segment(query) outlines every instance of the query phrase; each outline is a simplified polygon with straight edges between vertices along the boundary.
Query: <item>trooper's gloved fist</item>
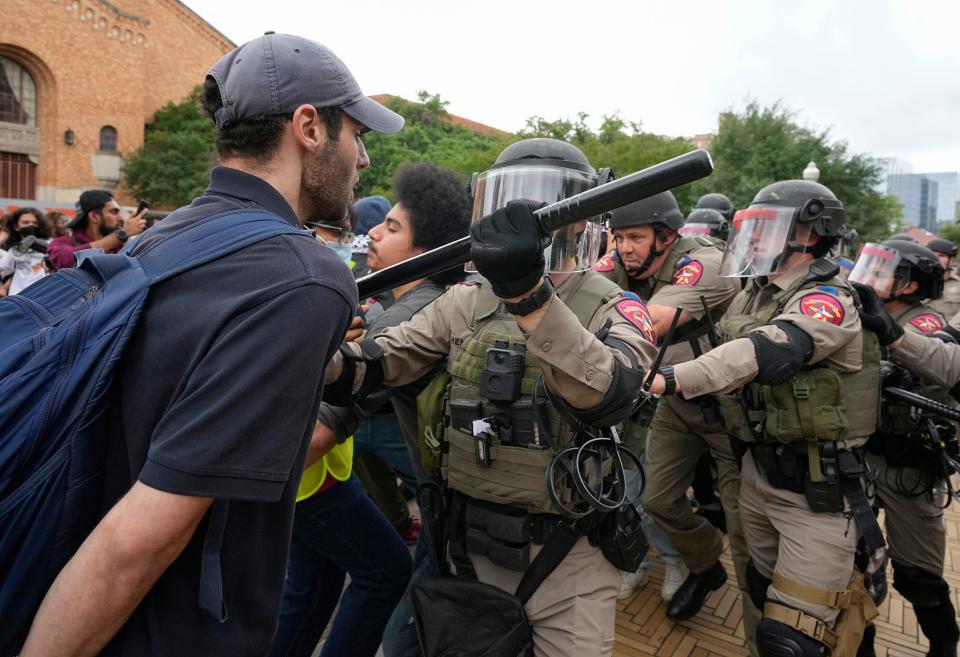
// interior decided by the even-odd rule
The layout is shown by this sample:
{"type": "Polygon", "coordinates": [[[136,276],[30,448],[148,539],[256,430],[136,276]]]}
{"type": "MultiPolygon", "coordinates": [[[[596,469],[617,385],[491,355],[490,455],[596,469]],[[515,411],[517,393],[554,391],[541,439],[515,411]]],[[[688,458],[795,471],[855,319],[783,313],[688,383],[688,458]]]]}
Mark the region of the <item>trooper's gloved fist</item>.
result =
{"type": "Polygon", "coordinates": [[[514,201],[475,222],[471,228],[471,258],[478,272],[491,282],[494,293],[501,298],[511,298],[523,296],[534,288],[544,275],[545,263],[543,251],[549,243],[549,238],[542,235],[532,212],[545,204],[526,200],[514,201]]]}
{"type": "Polygon", "coordinates": [[[881,385],[884,387],[895,387],[909,390],[913,388],[914,382],[912,377],[908,370],[890,361],[884,360],[880,360],[880,371],[881,385]]]}
{"type": "Polygon", "coordinates": [[[882,346],[887,346],[899,339],[904,333],[904,329],[900,327],[885,309],[883,303],[879,298],[874,289],[866,285],[858,283],[852,283],[859,296],[862,307],[860,314],[861,322],[866,329],[876,334],[882,346]]]}

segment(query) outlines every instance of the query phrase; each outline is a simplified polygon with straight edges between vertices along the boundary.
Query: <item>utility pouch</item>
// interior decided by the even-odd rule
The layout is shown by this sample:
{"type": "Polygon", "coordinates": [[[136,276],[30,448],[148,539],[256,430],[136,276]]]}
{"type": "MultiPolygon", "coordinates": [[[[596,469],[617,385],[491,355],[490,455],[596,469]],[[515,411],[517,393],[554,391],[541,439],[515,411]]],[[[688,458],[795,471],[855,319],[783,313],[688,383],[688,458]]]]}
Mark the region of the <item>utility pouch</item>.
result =
{"type": "Polygon", "coordinates": [[[453,399],[449,401],[449,410],[451,427],[468,434],[473,434],[473,423],[474,421],[483,419],[483,411],[481,399],[453,399]]]}
{"type": "Polygon", "coordinates": [[[525,512],[500,505],[492,505],[469,499],[466,502],[466,523],[468,528],[478,528],[499,541],[517,544],[531,542],[531,525],[530,516],[525,512]]]}
{"type": "Polygon", "coordinates": [[[813,481],[808,470],[804,494],[811,510],[815,513],[841,513],[844,509],[843,493],[836,443],[832,442],[821,443],[819,456],[822,475],[821,481],[813,481]]]}
{"type": "Polygon", "coordinates": [[[836,441],[844,438],[848,424],[840,377],[833,370],[823,367],[800,371],[790,380],[781,384],[763,387],[766,411],[765,426],[765,435],[781,443],[790,443],[798,441],[836,441]]]}
{"type": "Polygon", "coordinates": [[[443,441],[444,401],[447,388],[451,380],[451,376],[446,370],[437,375],[417,397],[416,401],[418,425],[418,439],[420,458],[424,468],[429,470],[440,467],[440,455],[443,441]]]}
{"type": "Polygon", "coordinates": [[[527,447],[536,449],[550,447],[550,437],[542,434],[540,426],[540,418],[547,418],[546,401],[538,398],[535,406],[532,398],[523,398],[514,403],[509,407],[508,412],[513,430],[514,444],[519,447],[527,447]]]}
{"type": "Polygon", "coordinates": [[[591,534],[591,542],[599,547],[605,558],[617,569],[627,572],[636,572],[650,548],[642,528],[640,515],[632,504],[625,504],[615,511],[605,514],[597,527],[591,534]]]}
{"type": "Polygon", "coordinates": [[[519,544],[510,544],[497,540],[481,529],[474,527],[466,527],[466,548],[469,553],[477,554],[487,557],[492,562],[504,568],[519,572],[524,572],[530,564],[530,542],[519,544]]]}
{"type": "Polygon", "coordinates": [[[772,487],[802,494],[806,485],[806,456],[798,454],[785,446],[767,443],[751,443],[749,447],[755,461],[766,477],[772,487]]]}

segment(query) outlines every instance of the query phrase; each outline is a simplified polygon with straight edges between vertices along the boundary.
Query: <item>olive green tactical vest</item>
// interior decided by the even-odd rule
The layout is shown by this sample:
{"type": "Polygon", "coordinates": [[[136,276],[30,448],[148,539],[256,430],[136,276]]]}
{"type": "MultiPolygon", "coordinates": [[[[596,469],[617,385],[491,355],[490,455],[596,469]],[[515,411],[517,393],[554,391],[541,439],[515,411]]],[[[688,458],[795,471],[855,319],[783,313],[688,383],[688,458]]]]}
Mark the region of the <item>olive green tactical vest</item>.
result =
{"type": "MultiPolygon", "coordinates": [[[[738,394],[718,396],[727,429],[732,435],[745,442],[777,442],[787,444],[803,440],[807,441],[812,481],[822,480],[816,448],[818,441],[849,441],[868,438],[877,429],[880,404],[879,362],[881,354],[878,340],[874,334],[864,330],[863,339],[862,370],[851,373],[837,371],[825,362],[803,367],[787,382],[776,385],[748,384],[738,394]]],[[[754,283],[735,298],[720,324],[725,342],[742,337],[751,330],[769,323],[782,313],[790,298],[803,289],[823,285],[846,289],[851,293],[859,310],[859,298],[846,282],[838,278],[825,282],[810,282],[801,278],[796,284],[775,294],[767,305],[757,313],[748,312],[762,287],[754,283]]]]}
{"type": "MultiPolygon", "coordinates": [[[[534,395],[534,385],[542,372],[538,359],[526,351],[524,355],[524,369],[519,400],[510,406],[538,403],[545,412],[542,419],[550,434],[543,437],[535,427],[534,445],[521,447],[503,445],[494,437],[491,442],[489,466],[478,464],[476,454],[476,440],[472,434],[454,427],[451,421],[450,404],[457,401],[481,404],[483,418],[503,411],[506,405],[493,403],[480,397],[480,382],[488,348],[493,347],[498,340],[508,341],[510,345],[525,344],[525,338],[511,315],[507,313],[486,282],[481,280],[474,313],[472,335],[465,340],[459,356],[447,366],[452,379],[448,390],[444,436],[447,443],[440,470],[450,487],[472,498],[521,508],[533,513],[559,513],[547,494],[545,475],[556,451],[569,445],[572,438],[570,430],[549,402],[541,386],[534,395]]],[[[604,305],[620,294],[620,288],[595,272],[586,272],[568,283],[580,285],[564,302],[585,328],[604,305]]],[[[572,502],[574,490],[557,491],[564,504],[572,502]]]]}
{"type": "MultiPolygon", "coordinates": [[[[880,433],[897,435],[922,430],[926,430],[925,419],[932,416],[924,414],[921,409],[916,409],[906,403],[897,400],[887,399],[882,406],[880,433]]],[[[912,388],[913,392],[956,409],[958,405],[947,389],[938,386],[925,383],[918,377],[916,385],[912,388]]],[[[924,303],[916,303],[903,311],[894,318],[899,325],[905,327],[917,316],[927,313],[940,314],[924,303]]]]}

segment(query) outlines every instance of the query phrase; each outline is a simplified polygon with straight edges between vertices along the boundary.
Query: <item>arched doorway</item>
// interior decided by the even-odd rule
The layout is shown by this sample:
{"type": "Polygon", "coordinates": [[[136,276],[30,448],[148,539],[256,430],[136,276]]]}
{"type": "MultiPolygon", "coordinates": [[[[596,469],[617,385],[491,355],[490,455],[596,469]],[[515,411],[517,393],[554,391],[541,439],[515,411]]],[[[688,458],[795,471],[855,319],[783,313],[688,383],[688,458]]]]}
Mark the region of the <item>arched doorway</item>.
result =
{"type": "Polygon", "coordinates": [[[39,154],[39,131],[37,125],[37,86],[33,78],[25,68],[13,59],[0,55],[0,197],[30,199],[36,197],[36,158],[39,154]]]}

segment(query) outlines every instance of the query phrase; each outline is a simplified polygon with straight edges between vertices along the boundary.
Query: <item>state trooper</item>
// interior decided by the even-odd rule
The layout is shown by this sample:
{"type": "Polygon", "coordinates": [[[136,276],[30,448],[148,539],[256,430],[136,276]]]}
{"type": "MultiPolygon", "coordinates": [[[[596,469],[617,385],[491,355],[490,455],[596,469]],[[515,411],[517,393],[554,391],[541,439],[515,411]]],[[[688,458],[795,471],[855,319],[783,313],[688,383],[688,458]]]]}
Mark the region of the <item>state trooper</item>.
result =
{"type": "Polygon", "coordinates": [[[815,182],[790,180],[762,188],[748,208],[736,214],[720,275],[751,278],[719,322],[727,342],[694,360],[661,368],[650,391],[693,398],[704,394],[735,393],[720,397],[727,429],[750,446],[743,458],[740,487],[740,516],[752,560],[747,569],[748,586],[756,605],[764,610],[755,636],[761,657],[854,656],[866,622],[877,612],[853,566],[858,537],[863,532],[871,551],[883,546],[883,540],[861,485],[865,470],[862,446],[877,427],[879,408],[879,347],[876,335],[861,331],[856,293],[837,274],[839,266],[823,258],[842,234],[847,217],[843,205],[829,189],[815,182]]]}
{"type": "MultiPolygon", "coordinates": [[[[749,606],[745,585],[745,570],[749,557],[739,520],[739,463],[721,419],[718,401],[712,396],[706,395],[688,400],[675,396],[661,399],[646,437],[645,468],[647,483],[640,504],[666,534],[681,555],[690,573],[671,598],[666,615],[675,621],[690,618],[700,610],[707,595],[724,584],[727,574],[718,560],[723,550],[723,534],[704,517],[693,513],[686,495],[701,456],[707,449],[717,460],[719,489],[728,523],[728,529],[739,581],[744,588],[744,603],[749,606]]],[[[665,353],[664,364],[687,362],[711,349],[712,320],[720,317],[740,290],[739,280],[719,276],[724,244],[701,234],[679,235],[684,218],[672,193],[665,192],[614,210],[607,220],[617,248],[597,264],[594,269],[645,300],[659,338],[664,338],[677,308],[683,308],[671,344],[665,353]]],[[[706,212],[722,217],[716,210],[699,210],[706,212]]]]}
{"type": "Polygon", "coordinates": [[[728,221],[720,211],[709,208],[694,208],[687,217],[685,222],[678,232],[684,236],[704,235],[715,238],[725,243],[729,236],[730,225],[728,221]]]}
{"type": "MultiPolygon", "coordinates": [[[[551,203],[596,186],[599,176],[581,151],[568,143],[551,139],[527,139],[506,147],[489,170],[478,176],[473,184],[475,199],[471,257],[481,279],[453,287],[402,324],[389,328],[359,347],[347,344],[331,364],[335,378],[324,395],[337,396],[342,389],[369,391],[380,385],[404,385],[446,359],[449,378],[442,432],[441,467],[457,505],[466,507],[461,517],[466,531],[451,529],[451,556],[458,557],[454,543],[465,543],[465,559],[454,562],[474,571],[478,579],[512,594],[541,547],[564,520],[560,503],[575,496],[567,480],[548,486],[547,476],[556,451],[575,440],[570,424],[604,428],[621,422],[634,410],[644,374],[655,356],[655,335],[645,306],[590,269],[599,251],[600,218],[589,218],[555,232],[546,251],[534,218],[530,201],[551,203]],[[512,374],[491,370],[491,362],[520,364],[512,374]]],[[[533,635],[535,656],[611,654],[620,574],[583,535],[525,604],[533,635]]]]}
{"type": "Polygon", "coordinates": [[[697,202],[694,209],[710,209],[720,212],[727,222],[731,222],[735,215],[736,211],[735,207],[728,197],[721,193],[709,193],[700,197],[697,202]]]}
{"type": "MultiPolygon", "coordinates": [[[[885,511],[885,524],[893,570],[893,585],[913,606],[919,626],[930,642],[929,657],[955,657],[959,634],[948,583],[943,578],[946,538],[943,514],[947,499],[945,480],[953,470],[946,470],[941,445],[955,444],[955,424],[898,400],[886,399],[882,407],[880,428],[867,443],[869,465],[874,472],[877,496],[885,511]]],[[[921,244],[893,239],[877,244],[867,243],[862,250],[849,280],[873,288],[884,305],[884,309],[906,333],[936,338],[947,322],[931,305],[942,295],[944,271],[937,254],[921,244]]],[[[938,385],[925,375],[926,363],[921,361],[911,367],[917,379],[894,372],[884,381],[953,407],[958,406],[948,392],[953,385],[938,385]]]]}
{"type": "Polygon", "coordinates": [[[943,292],[939,299],[930,299],[929,306],[951,321],[960,311],[960,274],[956,265],[957,248],[955,244],[949,240],[941,238],[936,238],[929,241],[925,246],[937,256],[944,271],[944,279],[943,292]]]}

